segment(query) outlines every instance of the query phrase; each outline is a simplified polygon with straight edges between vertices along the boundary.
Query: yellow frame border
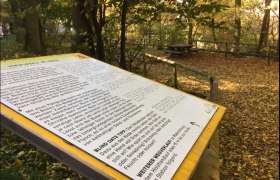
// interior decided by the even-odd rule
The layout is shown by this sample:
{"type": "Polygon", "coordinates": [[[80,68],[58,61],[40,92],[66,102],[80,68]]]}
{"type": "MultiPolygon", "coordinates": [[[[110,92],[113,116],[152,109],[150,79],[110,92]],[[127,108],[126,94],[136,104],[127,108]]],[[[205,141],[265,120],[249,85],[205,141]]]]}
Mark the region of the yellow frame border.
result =
{"type": "MultiPolygon", "coordinates": [[[[52,133],[46,129],[38,125],[32,121],[28,119],[6,106],[1,103],[1,115],[2,115],[30,132],[46,141],[52,145],[58,148],[65,153],[69,154],[71,156],[92,169],[94,171],[96,171],[104,175],[104,177],[115,179],[119,179],[124,180],[129,179],[128,177],[97,159],[78,148],[67,143],[60,137],[52,133]]],[[[216,130],[225,112],[226,108],[217,104],[218,108],[217,110],[195,143],[182,163],[179,168],[174,175],[172,179],[190,179],[195,170],[198,163],[212,136],[216,130]]],[[[34,57],[38,59],[49,57],[54,57],[69,56],[88,57],[84,55],[79,53],[72,53],[70,54],[54,55],[50,56],[34,57]]],[[[35,59],[33,58],[24,58],[27,59],[35,59]]]]}

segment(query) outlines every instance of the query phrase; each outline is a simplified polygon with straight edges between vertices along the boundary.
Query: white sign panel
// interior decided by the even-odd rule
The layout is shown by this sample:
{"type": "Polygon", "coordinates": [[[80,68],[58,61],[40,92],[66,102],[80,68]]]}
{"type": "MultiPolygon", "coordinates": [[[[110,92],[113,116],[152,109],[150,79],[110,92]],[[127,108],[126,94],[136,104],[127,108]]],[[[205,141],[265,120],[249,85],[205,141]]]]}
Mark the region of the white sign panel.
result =
{"type": "Polygon", "coordinates": [[[109,165],[133,179],[171,179],[195,142],[217,109],[217,106],[184,93],[112,66],[91,58],[83,59],[73,56],[42,58],[28,61],[24,60],[12,63],[6,62],[1,62],[1,102],[33,121],[109,165]]]}

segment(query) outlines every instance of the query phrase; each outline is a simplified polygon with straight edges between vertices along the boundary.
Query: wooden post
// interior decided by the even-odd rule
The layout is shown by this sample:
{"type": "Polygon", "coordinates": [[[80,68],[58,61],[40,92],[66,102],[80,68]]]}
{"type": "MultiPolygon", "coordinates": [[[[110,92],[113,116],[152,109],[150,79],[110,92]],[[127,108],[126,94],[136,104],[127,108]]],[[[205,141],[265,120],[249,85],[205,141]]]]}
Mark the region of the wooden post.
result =
{"type": "Polygon", "coordinates": [[[216,78],[217,77],[212,76],[211,75],[209,79],[210,83],[210,89],[209,100],[213,102],[217,99],[216,98],[218,91],[218,82],[216,78]]]}
{"type": "Polygon", "coordinates": [[[226,42],[225,46],[226,45],[225,53],[225,57],[227,60],[228,48],[228,43],[226,42]]]}
{"type": "Polygon", "coordinates": [[[177,69],[176,64],[173,65],[174,75],[174,86],[177,90],[178,88],[177,75],[177,69]]]}

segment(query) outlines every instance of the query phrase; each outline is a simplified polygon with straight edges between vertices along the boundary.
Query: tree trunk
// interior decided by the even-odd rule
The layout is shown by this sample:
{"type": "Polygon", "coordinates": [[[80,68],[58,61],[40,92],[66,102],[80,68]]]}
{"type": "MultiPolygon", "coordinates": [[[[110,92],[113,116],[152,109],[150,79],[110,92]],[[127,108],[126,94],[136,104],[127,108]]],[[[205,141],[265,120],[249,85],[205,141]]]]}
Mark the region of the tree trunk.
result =
{"type": "MultiPolygon", "coordinates": [[[[211,20],[211,25],[212,37],[214,42],[217,42],[217,38],[215,28],[215,20],[213,17],[211,20]]],[[[219,43],[215,43],[215,48],[218,50],[220,50],[220,46],[219,43]]]]}
{"type": "Polygon", "coordinates": [[[160,24],[159,31],[159,43],[158,50],[163,50],[163,37],[162,22],[162,16],[160,13],[159,18],[160,16],[159,20],[160,24]]]}
{"type": "Polygon", "coordinates": [[[151,22],[149,22],[148,29],[148,43],[150,44],[151,43],[152,33],[152,26],[151,22]]]}
{"type": "Polygon", "coordinates": [[[189,25],[188,40],[188,44],[191,45],[193,44],[193,24],[190,18],[188,24],[189,25]]]}
{"type": "Polygon", "coordinates": [[[102,28],[100,26],[96,25],[94,25],[95,29],[96,40],[97,56],[99,60],[104,61],[105,61],[105,56],[104,43],[102,33],[102,28]]]}
{"type": "Polygon", "coordinates": [[[213,17],[211,20],[211,28],[213,41],[215,41],[216,43],[217,39],[215,29],[215,20],[213,17]]]}
{"type": "Polygon", "coordinates": [[[39,15],[35,8],[39,3],[37,0],[25,0],[25,5],[26,15],[24,18],[24,24],[26,32],[25,37],[25,42],[24,49],[29,50],[34,53],[42,55],[46,53],[45,47],[43,42],[42,31],[42,27],[40,22],[39,15]]]}
{"type": "MultiPolygon", "coordinates": [[[[192,31],[193,27],[191,23],[191,26],[190,23],[191,19],[189,18],[188,17],[189,24],[188,22],[189,27],[188,38],[188,44],[191,44],[189,43],[193,41],[189,39],[191,38],[189,37],[191,37],[192,40],[192,33],[193,29],[192,31]]],[[[180,14],[178,20],[179,18],[179,22],[181,22],[184,15],[184,11],[183,10],[180,14]]],[[[185,7],[187,3],[187,0],[183,0],[181,5],[184,9],[187,7],[185,7]]],[[[180,27],[175,28],[177,29],[180,27]]]]}
{"type": "Polygon", "coordinates": [[[235,7],[237,10],[238,11],[234,13],[236,14],[235,17],[235,32],[234,36],[235,42],[235,47],[234,51],[237,55],[238,54],[240,50],[240,46],[241,32],[241,26],[240,11],[239,13],[241,5],[241,0],[235,0],[235,7]]]}
{"type": "Polygon", "coordinates": [[[277,40],[277,56],[279,56],[279,25],[278,23],[277,29],[278,33],[277,40]]]}
{"type": "MultiPolygon", "coordinates": [[[[257,50],[258,53],[260,53],[263,48],[267,46],[268,36],[269,29],[270,17],[270,9],[265,9],[265,13],[263,19],[261,29],[259,42],[257,50]]],[[[266,7],[270,6],[272,0],[265,0],[265,7],[268,8],[266,7]]]]}
{"type": "Polygon", "coordinates": [[[75,36],[75,41],[72,45],[73,50],[76,51],[83,53],[92,57],[95,57],[96,53],[94,41],[93,35],[94,37],[94,33],[88,20],[85,16],[84,1],[77,0],[75,1],[76,5],[72,7],[72,15],[73,29],[74,27],[76,33],[75,36]],[[85,46],[86,43],[88,47],[80,48],[84,46],[85,46]]]}
{"type": "Polygon", "coordinates": [[[127,67],[125,55],[126,46],[125,48],[126,40],[126,16],[128,8],[128,2],[127,0],[123,0],[121,16],[121,40],[120,55],[120,59],[119,66],[124,69],[127,70],[127,67]]]}
{"type": "Polygon", "coordinates": [[[277,56],[279,56],[279,35],[278,35],[277,48],[277,56]]]}
{"type": "Polygon", "coordinates": [[[20,1],[14,0],[9,0],[8,2],[10,6],[11,10],[11,12],[14,22],[9,25],[11,25],[10,27],[11,33],[16,33],[16,28],[19,27],[23,27],[23,22],[20,20],[19,15],[21,13],[22,13],[19,7],[23,7],[23,6],[20,1]]]}
{"type": "Polygon", "coordinates": [[[103,18],[102,20],[103,10],[99,11],[100,13],[100,22],[98,22],[97,15],[98,10],[101,10],[99,9],[103,7],[99,5],[98,0],[93,0],[92,15],[92,21],[94,29],[95,29],[96,41],[97,58],[102,61],[105,61],[105,54],[104,43],[102,34],[103,18]]]}
{"type": "MultiPolygon", "coordinates": [[[[187,0],[183,0],[181,5],[184,9],[184,6],[186,6],[187,0]]],[[[183,14],[185,13],[181,12],[179,16],[179,21],[181,21],[183,17],[183,14]]]]}

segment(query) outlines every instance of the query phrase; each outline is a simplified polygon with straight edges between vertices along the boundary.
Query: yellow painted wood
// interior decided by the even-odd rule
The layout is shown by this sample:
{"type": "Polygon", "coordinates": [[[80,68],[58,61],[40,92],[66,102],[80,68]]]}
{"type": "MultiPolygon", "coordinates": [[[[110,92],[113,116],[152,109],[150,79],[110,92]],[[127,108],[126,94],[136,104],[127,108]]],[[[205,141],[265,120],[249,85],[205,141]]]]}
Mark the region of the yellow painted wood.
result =
{"type": "Polygon", "coordinates": [[[183,180],[190,179],[195,170],[197,165],[198,165],[199,160],[207,146],[218,126],[225,112],[226,108],[222,107],[223,106],[218,106],[218,109],[203,131],[194,145],[182,163],[180,167],[177,171],[173,177],[173,179],[178,179],[183,180]]]}
{"type": "MultiPolygon", "coordinates": [[[[1,114],[2,114],[23,127],[23,128],[27,129],[50,143],[54,145],[63,151],[66,152],[76,158],[93,168],[106,174],[116,179],[120,179],[122,180],[129,179],[121,173],[112,168],[95,158],[81,150],[77,148],[66,143],[59,137],[19,114],[2,104],[1,105],[1,114]]],[[[225,108],[220,106],[219,108],[202,133],[194,145],[177,171],[173,178],[177,180],[182,179],[189,179],[192,175],[194,171],[203,152],[207,146],[219,123],[225,111],[225,108]]]]}
{"type": "MultiPolygon", "coordinates": [[[[39,137],[47,141],[57,147],[62,151],[67,153],[86,164],[93,169],[97,171],[102,172],[106,174],[115,179],[123,180],[130,179],[118,171],[95,158],[76,147],[68,144],[61,138],[56,135],[45,129],[11,109],[1,103],[1,114],[17,124],[35,134],[39,137]]],[[[186,157],[177,171],[173,177],[173,179],[177,180],[183,180],[190,179],[195,170],[201,156],[208,144],[211,138],[218,126],[225,112],[225,107],[217,105],[218,109],[207,125],[202,133],[186,157]]],[[[25,58],[19,60],[26,60],[39,59],[53,57],[51,58],[67,57],[67,56],[71,57],[75,56],[83,59],[87,57],[87,56],[77,53],[73,53],[71,54],[56,55],[50,56],[45,56],[33,58],[25,58]]]]}

